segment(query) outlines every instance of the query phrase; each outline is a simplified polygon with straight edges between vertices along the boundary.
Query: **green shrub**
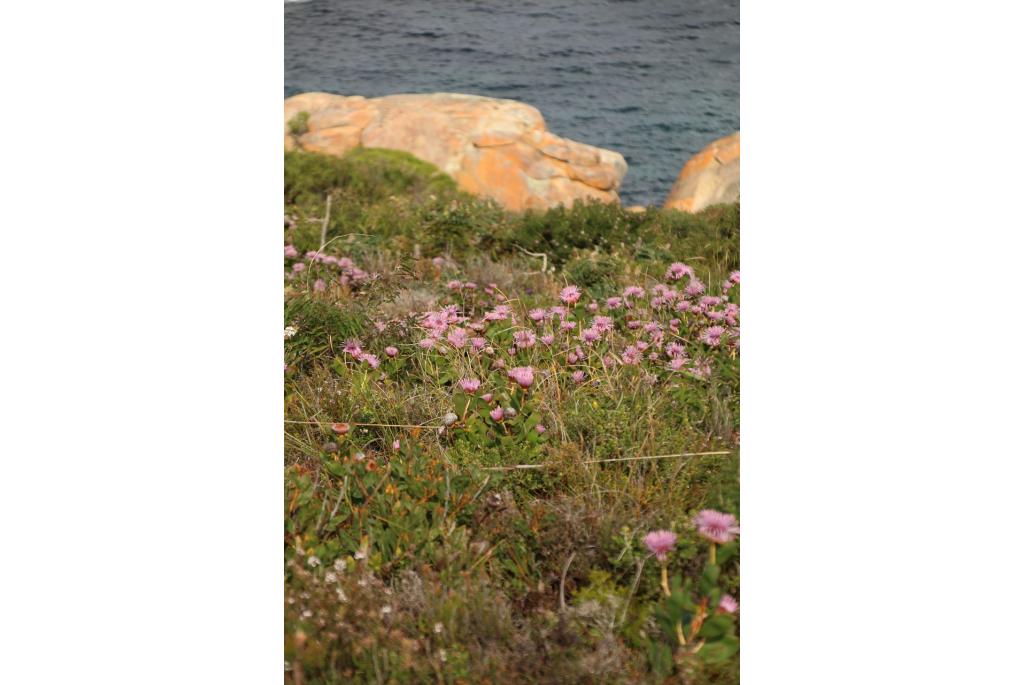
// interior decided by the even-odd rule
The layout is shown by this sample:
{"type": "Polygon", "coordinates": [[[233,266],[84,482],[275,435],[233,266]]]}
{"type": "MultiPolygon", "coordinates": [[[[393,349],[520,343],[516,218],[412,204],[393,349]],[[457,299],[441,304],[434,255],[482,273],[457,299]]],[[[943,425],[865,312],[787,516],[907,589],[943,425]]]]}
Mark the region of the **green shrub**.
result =
{"type": "Polygon", "coordinates": [[[292,117],[288,123],[289,132],[295,136],[300,136],[304,134],[308,131],[308,125],[310,114],[305,111],[301,111],[292,117]]]}

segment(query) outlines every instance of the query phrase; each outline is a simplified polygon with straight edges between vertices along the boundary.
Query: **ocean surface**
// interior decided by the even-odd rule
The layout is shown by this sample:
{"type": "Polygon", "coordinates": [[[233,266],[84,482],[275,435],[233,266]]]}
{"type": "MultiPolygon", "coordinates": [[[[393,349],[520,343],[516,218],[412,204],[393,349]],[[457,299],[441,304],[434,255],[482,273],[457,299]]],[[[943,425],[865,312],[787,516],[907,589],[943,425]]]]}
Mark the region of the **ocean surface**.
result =
{"type": "Polygon", "coordinates": [[[459,92],[519,100],[538,107],[552,133],[622,153],[630,166],[620,193],[624,204],[661,204],[685,161],[711,141],[739,129],[739,0],[395,0],[311,0],[285,3],[285,97],[308,90],[372,97],[398,93],[459,92]]]}

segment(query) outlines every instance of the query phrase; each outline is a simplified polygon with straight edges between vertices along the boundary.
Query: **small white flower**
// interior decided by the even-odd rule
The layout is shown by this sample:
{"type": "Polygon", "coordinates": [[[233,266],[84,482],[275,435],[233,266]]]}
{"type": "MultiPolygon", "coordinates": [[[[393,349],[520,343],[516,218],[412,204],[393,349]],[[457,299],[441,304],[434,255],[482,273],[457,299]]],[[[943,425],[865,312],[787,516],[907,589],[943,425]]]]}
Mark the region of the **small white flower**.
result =
{"type": "Polygon", "coordinates": [[[340,573],[344,573],[346,569],[346,563],[344,559],[339,557],[334,563],[333,567],[336,571],[340,573]]]}
{"type": "Polygon", "coordinates": [[[338,587],[337,594],[339,601],[343,602],[347,602],[348,600],[347,596],[344,591],[343,589],[339,588],[338,587]]]}
{"type": "Polygon", "coordinates": [[[302,615],[304,618],[308,618],[312,616],[313,612],[312,611],[308,609],[304,611],[303,610],[302,615]]]}
{"type": "Polygon", "coordinates": [[[361,549],[354,554],[354,558],[357,560],[361,560],[366,559],[367,555],[365,551],[361,549]]]}
{"type": "Polygon", "coordinates": [[[297,334],[297,328],[293,326],[287,326],[284,330],[284,338],[290,338],[297,334]]]}
{"type": "Polygon", "coordinates": [[[442,623],[438,622],[434,624],[433,629],[435,633],[435,634],[439,634],[443,631],[443,627],[442,623]]]}
{"type": "Polygon", "coordinates": [[[325,582],[329,583],[333,583],[337,582],[337,575],[332,571],[328,571],[324,577],[325,582]]]}
{"type": "Polygon", "coordinates": [[[445,649],[441,649],[440,651],[439,649],[439,655],[440,659],[443,663],[447,661],[447,654],[445,649]]]}
{"type": "Polygon", "coordinates": [[[381,614],[383,615],[387,615],[391,613],[392,612],[392,608],[390,606],[386,605],[381,608],[381,614]]]}
{"type": "Polygon", "coordinates": [[[318,557],[312,555],[307,558],[307,564],[312,567],[319,566],[321,562],[318,557]]]}

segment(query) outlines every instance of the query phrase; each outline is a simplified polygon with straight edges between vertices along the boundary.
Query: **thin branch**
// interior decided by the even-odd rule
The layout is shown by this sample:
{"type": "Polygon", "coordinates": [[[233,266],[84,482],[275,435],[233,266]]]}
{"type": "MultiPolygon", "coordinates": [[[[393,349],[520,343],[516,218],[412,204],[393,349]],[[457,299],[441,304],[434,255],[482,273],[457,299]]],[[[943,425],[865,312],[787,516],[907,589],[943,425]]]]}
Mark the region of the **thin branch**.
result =
{"type": "Polygon", "coordinates": [[[566,611],[565,592],[565,583],[568,570],[575,556],[575,549],[570,555],[563,568],[560,581],[560,607],[561,611],[566,611]]]}
{"type": "Polygon", "coordinates": [[[328,192],[326,200],[326,208],[322,223],[320,245],[318,252],[322,252],[326,245],[326,240],[327,232],[330,216],[332,195],[328,192]]]}

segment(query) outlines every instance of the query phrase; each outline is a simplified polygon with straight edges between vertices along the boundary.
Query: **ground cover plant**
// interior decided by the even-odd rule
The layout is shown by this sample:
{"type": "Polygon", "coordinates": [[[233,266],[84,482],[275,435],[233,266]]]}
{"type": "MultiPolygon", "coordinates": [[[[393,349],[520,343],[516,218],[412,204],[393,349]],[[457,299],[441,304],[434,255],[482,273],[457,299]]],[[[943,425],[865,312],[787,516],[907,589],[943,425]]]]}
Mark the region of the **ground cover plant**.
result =
{"type": "Polygon", "coordinates": [[[296,152],[285,157],[285,612],[286,682],[297,683],[738,683],[739,617],[738,433],[739,339],[738,206],[714,207],[696,215],[652,209],[639,215],[596,203],[518,215],[460,193],[451,180],[420,160],[392,151],[359,150],[343,160],[296,152]]]}

